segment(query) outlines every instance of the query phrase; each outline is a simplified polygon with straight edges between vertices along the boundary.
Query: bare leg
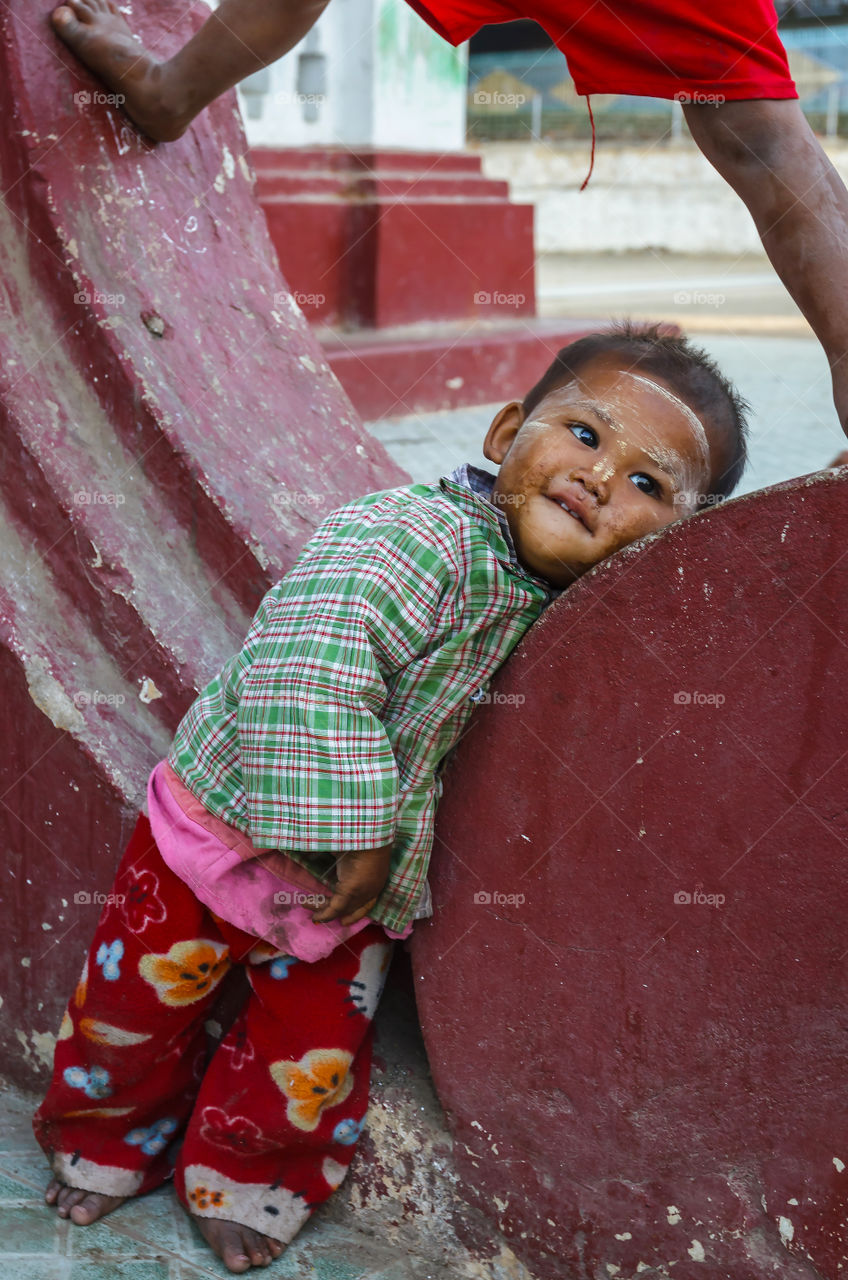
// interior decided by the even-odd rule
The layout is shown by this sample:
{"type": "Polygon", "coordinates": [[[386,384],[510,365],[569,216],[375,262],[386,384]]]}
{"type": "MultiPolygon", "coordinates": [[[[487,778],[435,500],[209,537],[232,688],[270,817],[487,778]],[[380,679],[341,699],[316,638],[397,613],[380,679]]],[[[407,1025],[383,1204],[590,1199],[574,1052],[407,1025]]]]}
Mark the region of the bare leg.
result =
{"type": "Polygon", "coordinates": [[[843,429],[848,435],[848,191],[809,127],[796,100],[748,100],[717,105],[684,105],[687,123],[699,148],[747,205],[772,264],[821,342],[831,367],[835,405],[843,429]]]}
{"type": "Polygon", "coordinates": [[[67,0],[50,15],[54,29],[80,59],[115,93],[123,95],[126,112],[147,135],[162,142],[180,137],[197,114],[213,100],[252,73],[277,60],[303,38],[326,7],[328,0],[225,0],[197,32],[172,58],[160,62],[139,43],[112,0],[67,0]]]}

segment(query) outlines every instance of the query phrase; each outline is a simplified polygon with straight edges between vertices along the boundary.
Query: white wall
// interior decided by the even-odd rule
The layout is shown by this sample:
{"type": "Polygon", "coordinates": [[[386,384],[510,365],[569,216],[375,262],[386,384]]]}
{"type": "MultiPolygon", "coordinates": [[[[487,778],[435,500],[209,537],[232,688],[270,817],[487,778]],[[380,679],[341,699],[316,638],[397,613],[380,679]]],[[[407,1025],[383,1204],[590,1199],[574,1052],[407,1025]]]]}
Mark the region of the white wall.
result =
{"type": "MultiPolygon", "coordinates": [[[[536,205],[536,246],[538,252],[591,252],[657,249],[692,254],[762,252],[761,243],[745,206],[690,142],[639,147],[597,142],[594,174],[585,192],[578,190],[589,169],[590,143],[555,146],[545,143],[481,143],[484,173],[489,177],[509,180],[512,200],[536,205]]],[[[844,179],[848,179],[848,144],[836,143],[825,148],[844,179]]]]}
{"type": "Polygon", "coordinates": [[[343,145],[353,147],[398,147],[419,150],[458,151],[464,147],[467,70],[467,45],[455,49],[442,39],[402,0],[333,0],[309,35],[288,55],[240,87],[239,94],[249,142],[255,146],[343,145]],[[301,52],[324,54],[324,85],[307,85],[297,82],[301,52]]]}

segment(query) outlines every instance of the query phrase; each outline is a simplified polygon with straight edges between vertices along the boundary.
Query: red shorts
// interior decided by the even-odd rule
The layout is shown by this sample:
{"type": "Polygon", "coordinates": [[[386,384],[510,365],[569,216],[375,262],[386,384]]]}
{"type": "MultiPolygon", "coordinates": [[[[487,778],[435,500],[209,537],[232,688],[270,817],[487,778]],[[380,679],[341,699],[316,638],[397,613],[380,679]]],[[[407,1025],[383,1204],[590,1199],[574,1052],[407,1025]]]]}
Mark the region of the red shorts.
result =
{"type": "Polygon", "coordinates": [[[438,33],[455,46],[468,39],[484,25],[522,19],[535,19],[564,54],[577,92],[582,95],[605,93],[672,98],[691,102],[741,99],[798,97],[777,30],[773,0],[613,0],[499,0],[407,0],[438,33]]]}

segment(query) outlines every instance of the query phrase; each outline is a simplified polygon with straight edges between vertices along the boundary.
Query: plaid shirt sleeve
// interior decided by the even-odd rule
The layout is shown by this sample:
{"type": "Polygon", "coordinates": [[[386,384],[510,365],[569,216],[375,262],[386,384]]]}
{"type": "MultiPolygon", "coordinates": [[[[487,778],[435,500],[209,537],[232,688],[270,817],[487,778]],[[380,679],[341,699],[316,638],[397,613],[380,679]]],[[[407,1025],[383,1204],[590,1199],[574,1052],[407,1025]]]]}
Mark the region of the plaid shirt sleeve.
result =
{"type": "Polygon", "coordinates": [[[328,854],[389,844],[395,836],[400,787],[396,759],[380,717],[392,680],[427,647],[436,643],[444,621],[443,599],[455,576],[431,529],[398,517],[368,525],[353,518],[339,526],[337,513],[320,528],[286,578],[264,597],[261,623],[249,639],[250,661],[241,668],[236,719],[239,755],[251,837],[258,846],[328,854]]]}

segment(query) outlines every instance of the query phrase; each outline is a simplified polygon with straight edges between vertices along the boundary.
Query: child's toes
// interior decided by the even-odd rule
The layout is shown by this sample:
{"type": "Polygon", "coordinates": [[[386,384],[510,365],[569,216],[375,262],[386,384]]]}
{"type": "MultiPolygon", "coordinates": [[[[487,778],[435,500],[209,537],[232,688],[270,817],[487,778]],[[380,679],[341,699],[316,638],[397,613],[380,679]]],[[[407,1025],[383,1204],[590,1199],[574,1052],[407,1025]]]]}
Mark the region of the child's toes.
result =
{"type": "Polygon", "coordinates": [[[270,1250],[257,1239],[252,1232],[250,1238],[245,1241],[245,1248],[253,1265],[268,1265],[272,1259],[271,1258],[270,1250]]]}
{"type": "Polygon", "coordinates": [[[81,1202],[87,1194],[86,1190],[65,1186],[63,1186],[59,1192],[58,1201],[58,1212],[60,1216],[65,1217],[69,1216],[70,1210],[81,1202]]]}
{"type": "Polygon", "coordinates": [[[63,1185],[55,1176],[50,1182],[45,1192],[45,1201],[49,1204],[53,1204],[57,1199],[63,1185]]]}

